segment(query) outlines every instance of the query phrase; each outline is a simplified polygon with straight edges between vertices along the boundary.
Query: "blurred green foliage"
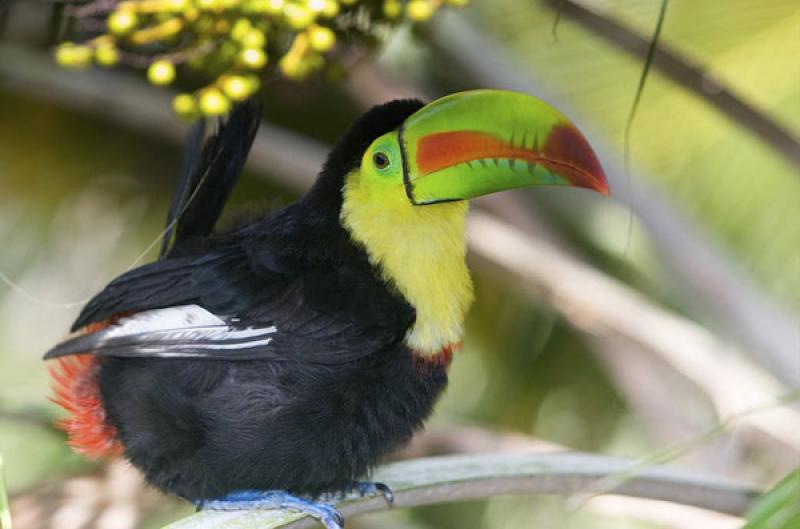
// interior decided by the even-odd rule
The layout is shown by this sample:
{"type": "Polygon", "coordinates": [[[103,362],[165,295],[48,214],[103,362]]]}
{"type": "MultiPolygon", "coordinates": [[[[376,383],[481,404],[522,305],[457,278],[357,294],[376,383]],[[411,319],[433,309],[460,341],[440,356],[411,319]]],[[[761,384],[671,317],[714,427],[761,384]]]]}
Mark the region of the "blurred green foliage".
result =
{"type": "MultiPolygon", "coordinates": [[[[740,266],[777,298],[796,310],[800,309],[800,267],[796,258],[800,242],[800,179],[797,170],[748,131],[737,127],[695,95],[683,90],[654,70],[647,84],[633,129],[631,147],[634,174],[643,174],[688,211],[715,239],[736,256],[740,266]]],[[[800,25],[800,11],[796,2],[783,0],[713,2],[709,0],[692,2],[671,1],[661,39],[668,45],[709,70],[709,83],[718,78],[759,110],[800,136],[800,103],[796,59],[800,52],[797,29],[800,25]]],[[[622,153],[622,134],[642,64],[603,39],[562,16],[555,41],[550,31],[555,12],[543,2],[520,2],[516,0],[499,0],[491,2],[476,2],[469,12],[492,32],[543,87],[568,99],[574,112],[591,120],[587,125],[604,147],[622,153]]],[[[604,9],[644,36],[652,33],[658,11],[658,2],[623,0],[604,4],[604,9]]],[[[625,245],[625,236],[610,240],[608,234],[624,232],[596,224],[598,218],[587,214],[583,226],[599,242],[619,253],[625,245]]],[[[619,223],[628,222],[622,214],[619,223]]]]}

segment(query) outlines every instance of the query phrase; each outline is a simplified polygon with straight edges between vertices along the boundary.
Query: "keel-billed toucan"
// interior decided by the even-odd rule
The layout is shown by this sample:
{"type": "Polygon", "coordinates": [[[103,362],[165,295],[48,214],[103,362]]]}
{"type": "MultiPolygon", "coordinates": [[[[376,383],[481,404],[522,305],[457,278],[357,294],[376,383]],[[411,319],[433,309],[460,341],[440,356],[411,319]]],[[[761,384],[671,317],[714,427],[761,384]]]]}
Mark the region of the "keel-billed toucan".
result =
{"type": "Polygon", "coordinates": [[[427,105],[415,100],[399,100],[375,107],[360,117],[333,149],[313,186],[299,201],[229,232],[211,233],[240,172],[258,126],[260,112],[255,104],[241,104],[186,164],[168,223],[175,228],[174,243],[160,260],[120,275],[87,304],[72,328],[76,334],[50,351],[55,400],[71,413],[62,423],[75,450],[90,456],[122,454],[156,487],[213,509],[288,508],[313,514],[330,529],[341,526],[341,516],[330,506],[310,501],[325,493],[355,489],[367,494],[385,489],[357,482],[388,453],[403,445],[423,423],[446,384],[448,365],[461,344],[463,320],[474,295],[465,259],[465,218],[468,198],[521,186],[570,185],[608,193],[604,174],[587,141],[562,114],[536,98],[512,92],[483,90],[453,94],[427,105]]]}

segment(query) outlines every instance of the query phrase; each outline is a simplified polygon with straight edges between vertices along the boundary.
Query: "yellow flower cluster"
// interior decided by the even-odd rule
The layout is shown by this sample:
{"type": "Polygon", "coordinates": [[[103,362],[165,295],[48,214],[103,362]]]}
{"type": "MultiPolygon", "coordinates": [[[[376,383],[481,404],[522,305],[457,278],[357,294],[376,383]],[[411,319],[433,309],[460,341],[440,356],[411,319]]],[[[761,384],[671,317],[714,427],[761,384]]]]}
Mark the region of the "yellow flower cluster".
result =
{"type": "Polygon", "coordinates": [[[348,41],[370,43],[376,41],[374,28],[393,27],[406,20],[416,23],[426,23],[443,5],[464,6],[470,0],[123,0],[107,16],[107,32],[85,43],[64,42],[56,49],[56,59],[62,66],[85,69],[93,63],[108,67],[124,62],[137,66],[146,66],[148,80],[154,85],[168,85],[174,82],[178,69],[199,70],[214,77],[211,83],[190,93],[179,94],[173,101],[174,111],[187,118],[225,114],[234,102],[244,100],[258,90],[265,70],[272,67],[290,79],[301,80],[322,67],[329,61],[338,41],[347,36],[348,41]]]}

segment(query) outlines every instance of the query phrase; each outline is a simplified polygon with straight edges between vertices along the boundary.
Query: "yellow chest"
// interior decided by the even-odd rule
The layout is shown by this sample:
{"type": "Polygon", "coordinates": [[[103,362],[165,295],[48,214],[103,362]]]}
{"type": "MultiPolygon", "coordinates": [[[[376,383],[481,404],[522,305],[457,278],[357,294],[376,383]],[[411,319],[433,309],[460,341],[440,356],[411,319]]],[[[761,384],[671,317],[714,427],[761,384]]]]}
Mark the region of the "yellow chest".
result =
{"type": "Polygon", "coordinates": [[[402,199],[378,200],[359,185],[357,178],[351,178],[345,188],[341,220],[353,238],[364,245],[372,261],[415,309],[417,315],[415,323],[406,338],[407,345],[421,355],[435,355],[446,346],[462,340],[464,318],[473,300],[472,283],[466,263],[465,218],[468,206],[466,202],[456,202],[425,206],[412,206],[402,194],[398,194],[402,199]]]}

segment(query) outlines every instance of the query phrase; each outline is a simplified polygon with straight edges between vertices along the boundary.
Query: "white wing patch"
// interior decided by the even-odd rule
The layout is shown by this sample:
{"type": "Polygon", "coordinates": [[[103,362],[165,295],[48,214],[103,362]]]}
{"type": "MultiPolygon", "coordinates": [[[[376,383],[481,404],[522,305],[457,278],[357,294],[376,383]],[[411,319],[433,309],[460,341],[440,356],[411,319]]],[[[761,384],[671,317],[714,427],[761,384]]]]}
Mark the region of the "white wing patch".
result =
{"type": "Polygon", "coordinates": [[[107,328],[91,334],[78,336],[62,343],[46,354],[45,359],[72,354],[89,353],[101,355],[138,357],[142,356],[173,357],[224,358],[226,353],[232,357],[244,355],[251,356],[247,353],[268,346],[278,331],[275,325],[239,325],[239,319],[220,317],[197,305],[185,305],[173,307],[143,311],[122,319],[107,328]]]}
{"type": "MultiPolygon", "coordinates": [[[[178,340],[206,339],[216,341],[244,340],[251,338],[263,337],[277,332],[277,328],[273,325],[268,327],[251,327],[240,329],[233,328],[229,323],[198,305],[184,305],[173,307],[144,311],[125,318],[120,319],[116,325],[109,327],[106,333],[106,338],[115,338],[147,333],[178,340]]],[[[266,345],[272,338],[265,338],[266,345]]],[[[235,319],[230,322],[235,324],[235,319]]]]}

